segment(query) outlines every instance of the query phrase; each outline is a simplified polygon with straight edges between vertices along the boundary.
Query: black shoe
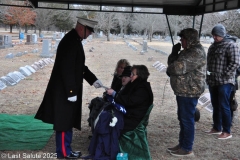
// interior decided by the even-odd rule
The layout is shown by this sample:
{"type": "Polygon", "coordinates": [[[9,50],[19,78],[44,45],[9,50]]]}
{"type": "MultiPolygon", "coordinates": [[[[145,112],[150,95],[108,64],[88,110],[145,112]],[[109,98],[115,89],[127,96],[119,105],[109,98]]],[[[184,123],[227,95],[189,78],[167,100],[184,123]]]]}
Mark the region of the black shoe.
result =
{"type": "Polygon", "coordinates": [[[80,155],[77,153],[72,152],[67,156],[66,155],[65,159],[76,159],[80,158],[80,155]]]}
{"type": "Polygon", "coordinates": [[[72,151],[72,153],[77,154],[79,154],[79,156],[82,156],[81,151],[72,151]]]}

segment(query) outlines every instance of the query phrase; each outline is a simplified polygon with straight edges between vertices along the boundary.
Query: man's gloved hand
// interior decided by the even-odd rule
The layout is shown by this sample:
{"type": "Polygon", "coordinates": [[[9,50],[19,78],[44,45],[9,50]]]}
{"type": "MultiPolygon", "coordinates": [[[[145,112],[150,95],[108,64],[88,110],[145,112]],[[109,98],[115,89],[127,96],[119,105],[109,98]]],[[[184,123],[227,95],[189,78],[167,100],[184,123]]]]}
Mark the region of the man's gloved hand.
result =
{"type": "Polygon", "coordinates": [[[75,102],[77,100],[77,96],[71,96],[73,97],[68,97],[68,101],[75,102]]]}
{"type": "Polygon", "coordinates": [[[175,44],[172,48],[172,54],[178,54],[178,52],[179,52],[181,48],[181,44],[179,43],[175,44]]]}
{"type": "Polygon", "coordinates": [[[93,85],[95,88],[99,88],[103,86],[103,85],[100,80],[96,80],[93,84],[93,85]]]}

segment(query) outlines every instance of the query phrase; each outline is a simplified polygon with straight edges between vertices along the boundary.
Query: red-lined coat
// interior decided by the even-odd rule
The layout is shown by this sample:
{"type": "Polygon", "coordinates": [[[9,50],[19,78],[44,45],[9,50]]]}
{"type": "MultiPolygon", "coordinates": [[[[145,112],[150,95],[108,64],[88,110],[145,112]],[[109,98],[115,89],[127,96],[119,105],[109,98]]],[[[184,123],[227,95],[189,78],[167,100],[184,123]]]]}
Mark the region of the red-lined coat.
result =
{"type": "Polygon", "coordinates": [[[74,127],[80,130],[81,128],[82,99],[83,79],[84,79],[91,85],[98,79],[88,68],[85,64],[85,55],[81,41],[82,40],[74,28],[71,31],[66,34],[60,42],[57,51],[55,62],[49,82],[42,102],[39,109],[36,114],[35,118],[44,121],[42,122],[53,124],[53,129],[57,131],[65,131],[70,129],[74,127]],[[77,95],[77,102],[71,102],[67,100],[69,96],[70,97],[77,95]]]}

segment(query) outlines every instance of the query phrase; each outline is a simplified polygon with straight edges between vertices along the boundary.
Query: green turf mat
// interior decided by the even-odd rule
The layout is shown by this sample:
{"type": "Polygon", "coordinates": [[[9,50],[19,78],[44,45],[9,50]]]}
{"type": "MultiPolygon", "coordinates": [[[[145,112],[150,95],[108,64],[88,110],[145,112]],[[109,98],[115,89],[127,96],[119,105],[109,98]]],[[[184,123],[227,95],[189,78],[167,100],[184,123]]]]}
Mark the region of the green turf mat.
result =
{"type": "Polygon", "coordinates": [[[40,120],[34,119],[34,115],[18,115],[0,114],[0,150],[37,150],[41,149],[45,146],[53,132],[53,125],[44,123],[40,120]]]}

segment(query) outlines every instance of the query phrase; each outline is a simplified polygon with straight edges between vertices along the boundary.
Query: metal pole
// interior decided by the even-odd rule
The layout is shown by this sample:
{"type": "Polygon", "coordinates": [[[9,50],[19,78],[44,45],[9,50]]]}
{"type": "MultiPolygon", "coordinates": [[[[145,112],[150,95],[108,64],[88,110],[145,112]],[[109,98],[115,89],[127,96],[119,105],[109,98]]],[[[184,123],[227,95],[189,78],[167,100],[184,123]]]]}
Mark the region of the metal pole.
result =
{"type": "Polygon", "coordinates": [[[200,24],[199,35],[199,39],[201,36],[202,24],[203,22],[204,14],[202,14],[201,22],[200,24]]]}
{"type": "Polygon", "coordinates": [[[171,29],[169,23],[168,16],[166,15],[167,22],[170,34],[172,42],[173,46],[174,44],[173,37],[172,36],[171,29]]]}
{"type": "Polygon", "coordinates": [[[194,29],[195,23],[195,14],[193,17],[193,24],[192,28],[194,29]]]}

